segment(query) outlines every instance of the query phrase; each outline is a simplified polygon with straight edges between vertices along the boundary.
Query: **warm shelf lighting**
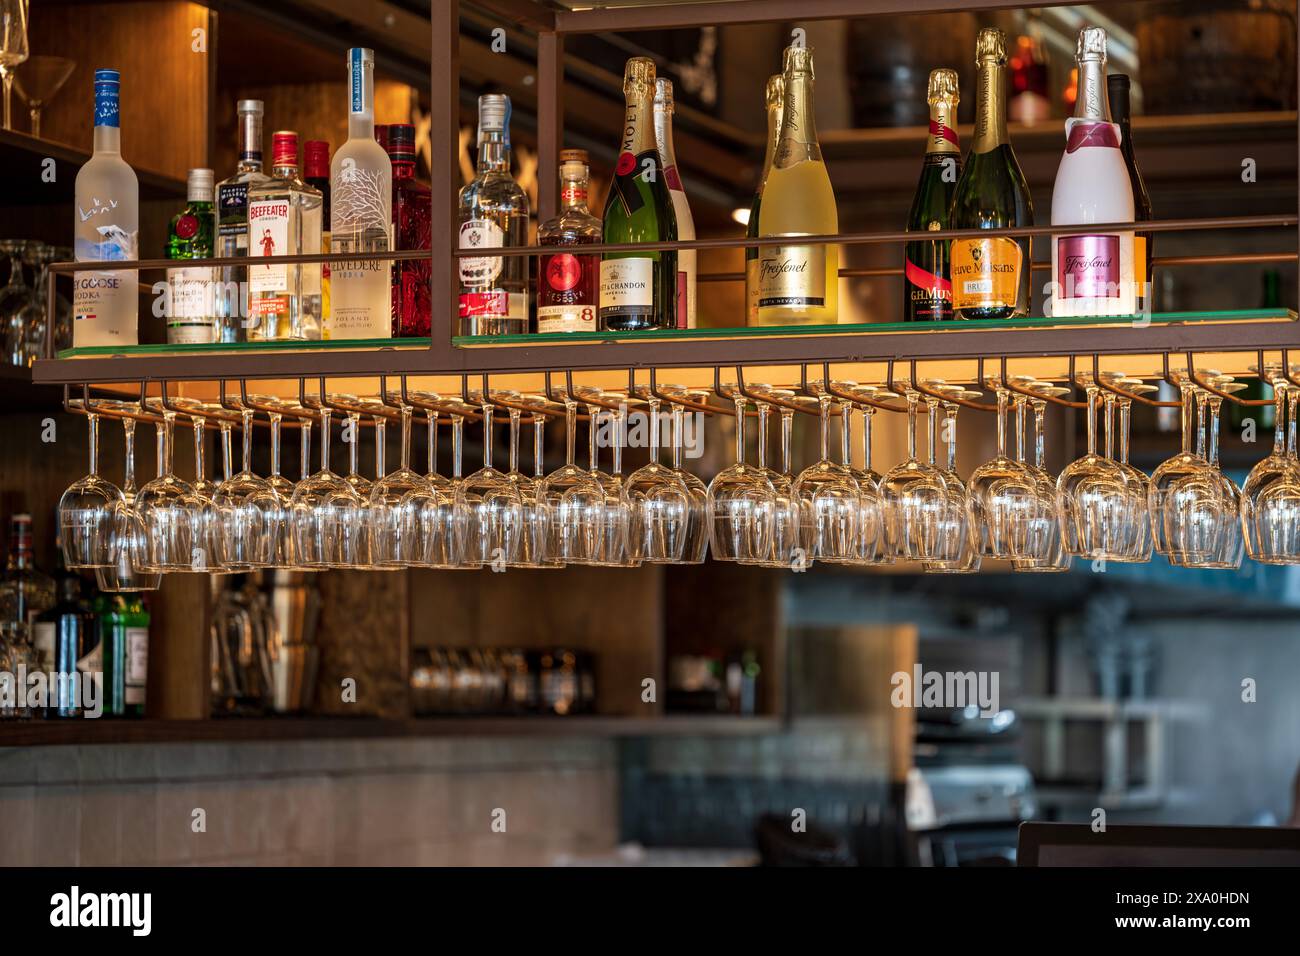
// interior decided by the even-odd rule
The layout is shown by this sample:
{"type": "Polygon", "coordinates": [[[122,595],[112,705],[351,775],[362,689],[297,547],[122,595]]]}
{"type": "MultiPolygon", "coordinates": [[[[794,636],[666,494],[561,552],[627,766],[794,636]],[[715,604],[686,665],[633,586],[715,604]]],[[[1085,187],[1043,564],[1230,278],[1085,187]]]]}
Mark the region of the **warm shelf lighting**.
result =
{"type": "Polygon", "coordinates": [[[732,210],[731,216],[733,220],[743,226],[748,226],[750,219],[751,210],[747,207],[738,207],[732,210]]]}

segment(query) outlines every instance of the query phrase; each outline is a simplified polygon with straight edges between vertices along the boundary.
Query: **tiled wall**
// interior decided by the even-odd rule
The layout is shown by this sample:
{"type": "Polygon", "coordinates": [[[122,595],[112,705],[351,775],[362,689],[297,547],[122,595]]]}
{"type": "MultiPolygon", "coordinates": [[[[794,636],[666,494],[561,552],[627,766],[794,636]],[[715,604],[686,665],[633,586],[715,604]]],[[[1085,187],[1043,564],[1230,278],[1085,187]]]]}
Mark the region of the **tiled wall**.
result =
{"type": "Polygon", "coordinates": [[[618,788],[616,744],[602,740],[435,739],[421,740],[61,747],[0,749],[0,865],[547,865],[575,855],[607,851],[618,837],[618,788]],[[206,832],[192,832],[195,808],[206,810],[206,832]],[[493,832],[493,812],[505,810],[505,833],[493,832]]]}

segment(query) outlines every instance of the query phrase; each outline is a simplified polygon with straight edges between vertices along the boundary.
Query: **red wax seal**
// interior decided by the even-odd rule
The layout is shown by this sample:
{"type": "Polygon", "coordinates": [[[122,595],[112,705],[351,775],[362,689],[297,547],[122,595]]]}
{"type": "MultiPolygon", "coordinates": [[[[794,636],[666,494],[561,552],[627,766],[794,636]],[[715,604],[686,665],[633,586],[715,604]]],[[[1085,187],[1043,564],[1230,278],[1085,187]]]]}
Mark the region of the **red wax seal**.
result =
{"type": "Polygon", "coordinates": [[[570,254],[559,254],[550,258],[546,268],[546,277],[548,285],[556,291],[568,291],[572,289],[579,283],[582,273],[581,265],[577,258],[570,254]]]}
{"type": "Polygon", "coordinates": [[[636,164],[635,158],[631,152],[624,152],[619,155],[616,167],[616,175],[627,175],[634,171],[636,164]]]}
{"type": "Polygon", "coordinates": [[[197,218],[191,214],[185,213],[178,218],[175,228],[176,235],[182,239],[188,239],[194,237],[197,233],[199,229],[199,224],[197,218]]]}

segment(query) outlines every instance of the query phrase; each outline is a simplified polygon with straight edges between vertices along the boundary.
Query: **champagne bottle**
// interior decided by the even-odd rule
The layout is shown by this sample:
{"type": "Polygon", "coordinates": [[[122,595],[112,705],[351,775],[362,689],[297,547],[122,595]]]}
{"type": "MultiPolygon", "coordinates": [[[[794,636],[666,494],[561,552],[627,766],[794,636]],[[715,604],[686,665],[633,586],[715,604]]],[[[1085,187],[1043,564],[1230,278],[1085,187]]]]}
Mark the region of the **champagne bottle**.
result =
{"type": "MultiPolygon", "coordinates": [[[[957,130],[952,125],[956,120],[959,99],[958,76],[955,70],[937,69],[931,72],[927,97],[930,111],[929,132],[925,157],[920,179],[909,214],[908,231],[934,231],[948,228],[949,214],[961,167],[957,130]]],[[[910,241],[906,248],[904,284],[904,321],[940,321],[953,319],[951,278],[949,274],[949,241],[910,241]]]]}
{"type": "MultiPolygon", "coordinates": [[[[1030,193],[1009,141],[1006,125],[1006,40],[1001,30],[985,27],[978,36],[976,61],[978,72],[974,139],[954,195],[950,221],[951,229],[1001,229],[1034,224],[1030,193]]],[[[1025,316],[1030,310],[1030,240],[1001,237],[953,240],[950,254],[955,317],[963,319],[986,319],[1025,316]]]]}
{"type": "MultiPolygon", "coordinates": [[[[1136,162],[1131,132],[1130,79],[1126,74],[1117,73],[1107,76],[1108,96],[1113,120],[1119,127],[1120,143],[1132,189],[1135,222],[1150,221],[1153,217],[1151,201],[1136,162]]],[[[1154,281],[1152,267],[1153,233],[1137,233],[1134,238],[1134,255],[1135,311],[1145,313],[1153,297],[1154,281]]]]}
{"type": "MultiPolygon", "coordinates": [[[[1080,31],[1077,44],[1077,96],[1074,116],[1066,122],[1067,146],[1060,163],[1054,185],[1051,222],[1055,226],[1134,221],[1133,188],[1120,146],[1119,128],[1111,122],[1105,77],[1106,35],[1102,28],[1086,27],[1080,31]]],[[[1112,232],[1090,235],[1052,236],[1052,316],[1133,315],[1134,306],[1133,232],[1112,232]]]]}
{"type": "MultiPolygon", "coordinates": [[[[654,63],[649,58],[637,57],[626,61],[624,84],[626,115],[620,153],[604,211],[603,226],[605,244],[677,241],[676,217],[666,178],[662,173],[653,127],[654,63]]],[[[633,252],[604,254],[600,272],[599,322],[603,330],[626,331],[676,327],[677,254],[673,252],[633,252]]]]}
{"type": "MultiPolygon", "coordinates": [[[[665,78],[657,78],[655,86],[654,112],[656,139],[663,172],[673,204],[679,240],[686,241],[696,239],[693,219],[676,162],[672,133],[672,119],[674,111],[673,87],[671,81],[665,78]]],[[[697,324],[696,295],[697,251],[692,249],[677,252],[677,328],[695,328],[697,324]]]]}
{"type": "MultiPolygon", "coordinates": [[[[761,176],[752,201],[747,226],[747,238],[758,238],[762,191],[772,167],[780,131],[784,94],[784,74],[776,74],[768,78],[765,90],[765,101],[768,131],[765,156],[761,176]]],[[[758,324],[759,281],[759,250],[757,246],[746,247],[746,286],[747,324],[753,326],[758,324]]]]}
{"type": "MultiPolygon", "coordinates": [[[[758,236],[765,238],[838,233],[838,218],[834,195],[817,138],[813,100],[814,71],[812,49],[793,45],[784,54],[784,96],[779,141],[762,193],[758,236]]],[[[838,247],[831,245],[800,245],[760,246],[758,323],[765,326],[800,324],[835,324],[838,319],[838,247]]]]}

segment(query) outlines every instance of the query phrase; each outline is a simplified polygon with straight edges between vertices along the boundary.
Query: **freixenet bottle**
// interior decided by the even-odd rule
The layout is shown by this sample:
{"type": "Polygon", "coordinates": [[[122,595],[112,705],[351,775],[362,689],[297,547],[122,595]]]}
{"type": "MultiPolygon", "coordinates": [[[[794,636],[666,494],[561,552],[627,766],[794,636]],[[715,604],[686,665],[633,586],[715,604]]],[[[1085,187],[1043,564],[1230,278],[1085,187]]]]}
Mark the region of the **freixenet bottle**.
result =
{"type": "MultiPolygon", "coordinates": [[[[348,52],[349,103],[348,138],[336,151],[331,163],[331,252],[344,255],[389,252],[392,248],[392,185],[391,160],[374,135],[374,53],[371,49],[353,48],[348,52]]],[[[391,260],[343,260],[331,263],[331,303],[330,338],[337,339],[391,338],[391,260]]]]}
{"type": "MultiPolygon", "coordinates": [[[[1108,74],[1107,83],[1108,95],[1112,118],[1119,129],[1120,143],[1133,193],[1134,222],[1144,222],[1153,219],[1152,205],[1147,189],[1137,166],[1131,131],[1130,79],[1125,73],[1108,74]]],[[[1134,254],[1135,312],[1144,313],[1150,306],[1154,281],[1152,267],[1153,233],[1137,233],[1134,237],[1134,254]]]]}
{"type": "MultiPolygon", "coordinates": [[[[784,54],[784,96],[780,135],[772,166],[764,183],[759,216],[759,236],[763,238],[838,234],[838,216],[834,195],[817,138],[813,97],[814,75],[812,49],[793,45],[784,54]]],[[[785,245],[760,247],[758,321],[760,325],[835,324],[838,320],[838,247],[834,245],[785,245]]]]}
{"type": "MultiPolygon", "coordinates": [[[[168,308],[165,315],[168,344],[187,344],[210,343],[216,340],[215,287],[213,283],[213,269],[209,267],[185,266],[167,269],[168,308]]],[[[210,169],[191,169],[187,179],[187,206],[171,220],[165,257],[176,260],[198,260],[211,258],[214,251],[215,214],[214,209],[214,172],[210,169]]]]}
{"type": "MultiPolygon", "coordinates": [[[[655,86],[654,113],[656,139],[664,176],[674,208],[678,241],[694,240],[696,235],[689,203],[682,183],[675,156],[672,132],[672,120],[674,112],[673,86],[671,80],[657,77],[655,86]]],[[[676,319],[678,328],[695,328],[697,323],[696,287],[697,250],[677,251],[677,283],[676,319]]]]}
{"type": "MultiPolygon", "coordinates": [[[[537,300],[537,332],[544,333],[596,331],[599,293],[600,255],[564,250],[540,255],[537,300]]],[[[559,153],[560,213],[538,227],[538,245],[570,247],[601,242],[602,224],[590,212],[587,205],[589,178],[588,154],[585,150],[569,149],[559,153]]]]}
{"type": "MultiPolygon", "coordinates": [[[[747,238],[758,238],[758,233],[763,189],[772,166],[779,136],[784,94],[784,74],[775,74],[768,79],[765,89],[765,105],[767,121],[767,138],[765,156],[759,183],[752,200],[747,227],[747,238]]],[[[746,247],[746,322],[752,327],[758,324],[759,276],[759,250],[757,246],[746,247]]]]}
{"type": "MultiPolygon", "coordinates": [[[[958,74],[953,69],[936,69],[930,73],[927,97],[930,113],[927,147],[920,179],[909,214],[908,231],[934,231],[948,228],[952,200],[961,171],[960,149],[955,125],[959,100],[958,74]]],[[[949,269],[949,242],[944,240],[911,241],[906,245],[904,277],[904,321],[947,321],[953,318],[952,285],[949,269]]]]}
{"type": "MultiPolygon", "coordinates": [[[[1052,224],[1070,226],[1134,221],[1133,189],[1121,149],[1118,128],[1110,119],[1106,78],[1106,33],[1099,27],[1087,27],[1079,32],[1076,56],[1078,78],[1075,115],[1066,121],[1067,146],[1058,169],[1053,191],[1052,224]]],[[[1133,315],[1134,308],[1133,232],[1110,232],[1105,234],[1052,236],[1052,280],[1051,313],[1053,317],[1080,316],[1133,315]]]]}
{"type": "MultiPolygon", "coordinates": [[[[74,255],[79,262],[129,261],[138,260],[138,182],[135,173],[121,156],[119,100],[120,74],[115,70],[95,70],[94,152],[78,172],[75,185],[74,255]]],[[[73,347],[137,344],[138,275],[130,271],[84,271],[73,275],[73,347]]]]}
{"type": "MultiPolygon", "coordinates": [[[[264,106],[261,100],[239,100],[237,107],[239,134],[239,158],[235,173],[217,185],[216,194],[217,238],[216,254],[218,258],[235,258],[249,256],[247,202],[248,190],[265,182],[270,178],[263,172],[262,129],[264,106]]],[[[218,269],[217,320],[217,340],[226,343],[242,341],[248,338],[249,315],[247,266],[231,266],[218,269]]]]}
{"type": "MultiPolygon", "coordinates": [[[[399,250],[429,249],[431,242],[431,189],[416,178],[415,127],[409,124],[393,124],[388,126],[388,151],[392,165],[393,193],[393,213],[395,248],[399,250]]],[[[393,263],[392,312],[393,335],[402,337],[431,335],[431,307],[430,302],[431,260],[426,257],[393,263]]]]}
{"type": "MultiPolygon", "coordinates": [[[[654,63],[649,58],[637,57],[627,60],[624,79],[625,117],[619,156],[603,214],[603,242],[607,244],[671,241],[678,239],[676,217],[667,180],[663,174],[655,139],[653,108],[656,77],[654,63]]],[[[599,324],[602,330],[627,331],[676,327],[678,257],[676,251],[652,252],[605,253],[600,268],[599,324]]]]}
{"type": "MultiPolygon", "coordinates": [[[[293,131],[278,131],[272,136],[272,178],[248,190],[248,214],[250,253],[252,257],[319,254],[321,250],[323,196],[300,178],[298,171],[298,136],[293,131]]],[[[265,340],[317,340],[321,338],[321,272],[319,264],[274,264],[249,267],[250,320],[249,338],[265,340]]]]}
{"type": "Polygon", "coordinates": [[[139,592],[101,595],[96,606],[100,635],[103,682],[103,713],[107,716],[142,718],[145,713],[148,666],[149,629],[151,617],[139,592]]]}
{"type": "MultiPolygon", "coordinates": [[[[978,36],[976,60],[978,71],[974,137],[952,202],[950,229],[1001,229],[1034,224],[1030,193],[1008,138],[1005,113],[1007,64],[1005,35],[996,28],[984,28],[978,36]]],[[[951,242],[951,273],[954,313],[959,319],[993,319],[1028,315],[1030,308],[1030,274],[1031,248],[1029,239],[996,238],[960,239],[951,242]]]]}
{"type": "MultiPolygon", "coordinates": [[[[459,191],[459,249],[489,249],[527,245],[529,213],[527,196],[511,175],[511,151],[509,129],[511,110],[509,97],[502,94],[485,94],[479,97],[478,153],[475,178],[459,191]]],[[[504,257],[484,256],[459,259],[460,294],[459,301],[460,334],[469,335],[496,335],[528,332],[528,259],[521,256],[504,257]]]]}
{"type": "MultiPolygon", "coordinates": [[[[311,140],[304,143],[303,180],[322,194],[322,228],[321,251],[331,250],[330,156],[330,147],[327,141],[311,140]]],[[[330,325],[330,269],[328,263],[323,263],[321,269],[321,338],[327,338],[330,325]]]]}

